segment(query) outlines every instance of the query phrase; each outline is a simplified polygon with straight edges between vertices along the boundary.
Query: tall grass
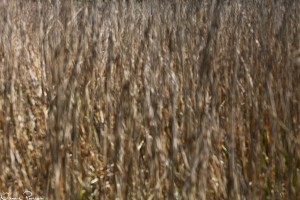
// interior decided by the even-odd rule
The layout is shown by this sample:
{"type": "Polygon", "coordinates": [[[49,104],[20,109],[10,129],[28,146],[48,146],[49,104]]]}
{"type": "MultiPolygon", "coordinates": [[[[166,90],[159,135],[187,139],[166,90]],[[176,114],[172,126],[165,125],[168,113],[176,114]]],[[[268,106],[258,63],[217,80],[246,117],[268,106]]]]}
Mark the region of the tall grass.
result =
{"type": "Polygon", "coordinates": [[[300,81],[300,1],[244,1],[240,0],[226,1],[211,0],[161,1],[157,0],[97,1],[54,0],[50,1],[10,0],[0,6],[0,152],[0,194],[22,195],[25,190],[32,191],[34,195],[50,199],[297,199],[300,195],[300,81]]]}

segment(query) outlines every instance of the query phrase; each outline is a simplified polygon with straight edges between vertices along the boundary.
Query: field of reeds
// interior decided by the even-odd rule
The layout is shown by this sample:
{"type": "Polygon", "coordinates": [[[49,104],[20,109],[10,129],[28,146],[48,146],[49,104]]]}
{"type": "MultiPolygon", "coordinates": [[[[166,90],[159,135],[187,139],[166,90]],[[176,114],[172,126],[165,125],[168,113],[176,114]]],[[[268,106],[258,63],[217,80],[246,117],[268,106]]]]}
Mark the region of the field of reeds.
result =
{"type": "Polygon", "coordinates": [[[69,0],[1,0],[0,5],[0,198],[28,197],[30,190],[32,197],[48,199],[264,199],[298,199],[300,194],[300,1],[286,0],[233,0],[229,1],[211,0],[139,0],[83,1],[69,0]]]}

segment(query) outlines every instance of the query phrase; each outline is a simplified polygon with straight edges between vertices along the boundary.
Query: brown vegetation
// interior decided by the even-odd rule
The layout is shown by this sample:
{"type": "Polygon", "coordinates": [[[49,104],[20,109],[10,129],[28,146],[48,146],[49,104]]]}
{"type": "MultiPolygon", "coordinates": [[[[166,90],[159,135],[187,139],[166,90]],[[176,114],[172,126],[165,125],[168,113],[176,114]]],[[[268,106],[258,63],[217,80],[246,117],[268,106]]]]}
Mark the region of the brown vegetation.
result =
{"type": "Polygon", "coordinates": [[[54,0],[50,1],[11,0],[0,6],[0,193],[19,197],[26,190],[32,191],[34,195],[51,199],[295,199],[300,196],[300,54],[300,1],[281,1],[239,0],[225,1],[213,0],[161,1],[157,0],[97,1],[54,0]]]}

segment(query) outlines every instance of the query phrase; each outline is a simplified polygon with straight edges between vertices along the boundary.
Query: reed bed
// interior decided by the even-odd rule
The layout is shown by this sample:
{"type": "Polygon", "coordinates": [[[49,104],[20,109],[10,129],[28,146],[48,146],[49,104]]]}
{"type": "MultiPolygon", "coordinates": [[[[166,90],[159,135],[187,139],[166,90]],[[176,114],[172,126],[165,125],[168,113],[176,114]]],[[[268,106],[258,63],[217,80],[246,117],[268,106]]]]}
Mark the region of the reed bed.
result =
{"type": "Polygon", "coordinates": [[[186,0],[163,1],[159,0],[96,1],[78,0],[15,0],[5,1],[1,0],[0,6],[0,195],[14,197],[25,195],[23,191],[31,191],[32,195],[50,199],[297,199],[300,195],[300,15],[300,1],[284,1],[234,0],[230,1],[186,0]]]}

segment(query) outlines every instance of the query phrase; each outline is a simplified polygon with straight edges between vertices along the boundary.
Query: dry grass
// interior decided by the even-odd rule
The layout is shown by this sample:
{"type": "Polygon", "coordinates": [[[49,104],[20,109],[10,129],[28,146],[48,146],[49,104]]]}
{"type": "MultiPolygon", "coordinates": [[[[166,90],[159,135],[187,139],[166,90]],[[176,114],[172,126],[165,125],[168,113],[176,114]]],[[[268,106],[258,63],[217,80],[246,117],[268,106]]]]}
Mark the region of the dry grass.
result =
{"type": "Polygon", "coordinates": [[[157,0],[97,1],[54,0],[50,1],[11,0],[0,7],[0,109],[0,193],[16,196],[28,190],[47,199],[297,199],[300,195],[300,40],[300,1],[266,1],[254,0],[210,1],[187,0],[161,1],[157,0]]]}

